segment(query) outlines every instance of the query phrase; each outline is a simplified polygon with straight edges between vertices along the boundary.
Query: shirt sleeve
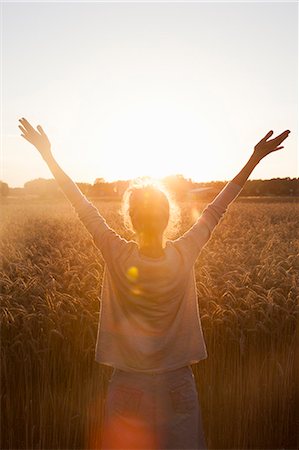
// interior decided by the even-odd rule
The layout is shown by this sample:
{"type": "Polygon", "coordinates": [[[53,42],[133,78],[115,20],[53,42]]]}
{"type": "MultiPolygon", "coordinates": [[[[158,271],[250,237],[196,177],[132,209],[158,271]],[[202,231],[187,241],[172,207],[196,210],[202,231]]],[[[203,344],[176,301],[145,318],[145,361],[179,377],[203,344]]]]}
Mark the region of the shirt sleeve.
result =
{"type": "Polygon", "coordinates": [[[105,220],[94,205],[90,202],[73,181],[69,180],[58,180],[61,188],[64,194],[70,202],[75,210],[79,218],[91,235],[96,246],[101,252],[106,263],[113,257],[117,257],[119,252],[126,245],[127,241],[119,236],[115,231],[110,228],[105,220]]]}
{"type": "Polygon", "coordinates": [[[229,181],[211,203],[209,203],[193,226],[182,236],[175,242],[179,245],[181,249],[187,256],[190,262],[194,263],[204,245],[208,242],[214,229],[221,219],[227,210],[230,204],[235,200],[242,189],[242,187],[231,181],[229,181]]]}

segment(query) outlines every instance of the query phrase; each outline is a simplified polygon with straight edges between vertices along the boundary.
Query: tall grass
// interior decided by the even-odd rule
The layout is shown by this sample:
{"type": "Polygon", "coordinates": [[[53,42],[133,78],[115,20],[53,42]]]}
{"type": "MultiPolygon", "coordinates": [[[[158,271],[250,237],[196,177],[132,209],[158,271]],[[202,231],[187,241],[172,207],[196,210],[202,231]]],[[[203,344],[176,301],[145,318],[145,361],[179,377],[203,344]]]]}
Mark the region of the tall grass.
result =
{"type": "MultiPolygon", "coordinates": [[[[1,208],[1,357],[1,449],[100,449],[104,401],[107,385],[112,369],[95,363],[94,357],[103,267],[102,257],[68,203],[62,201],[45,203],[15,202],[7,201],[1,208]]],[[[296,440],[296,387],[295,364],[299,310],[298,300],[299,252],[298,224],[299,220],[298,204],[294,202],[271,203],[267,202],[245,203],[238,199],[218,226],[196,262],[197,286],[201,318],[208,351],[208,358],[193,367],[197,383],[207,441],[210,449],[294,449],[298,447],[296,440]]],[[[95,203],[111,226],[125,237],[130,238],[123,230],[116,203],[95,203]]],[[[191,225],[195,206],[185,202],[181,233],[191,225]]],[[[199,213],[204,205],[198,204],[199,213]]]]}

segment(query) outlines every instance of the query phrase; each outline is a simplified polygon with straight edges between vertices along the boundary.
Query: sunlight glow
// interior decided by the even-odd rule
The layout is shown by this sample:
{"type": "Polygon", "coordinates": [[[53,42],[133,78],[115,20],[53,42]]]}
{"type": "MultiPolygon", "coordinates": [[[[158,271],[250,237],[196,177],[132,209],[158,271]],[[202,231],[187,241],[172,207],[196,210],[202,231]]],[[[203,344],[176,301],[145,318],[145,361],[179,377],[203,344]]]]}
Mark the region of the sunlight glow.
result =
{"type": "Polygon", "coordinates": [[[41,124],[50,138],[55,158],[74,181],[92,183],[101,177],[108,181],[126,180],[147,175],[158,178],[178,174],[199,182],[231,179],[246,163],[255,144],[272,128],[276,134],[287,128],[293,132],[283,152],[276,152],[256,167],[250,179],[298,176],[297,127],[298,5],[290,2],[127,2],[4,2],[2,6],[4,27],[3,52],[3,115],[2,145],[3,151],[2,178],[11,186],[20,186],[31,179],[52,177],[36,150],[20,137],[17,118],[24,116],[34,125],[41,124]],[[277,61],[283,61],[283,69],[277,69],[277,61]],[[286,24],[283,33],[278,33],[282,23],[286,24]]]}
{"type": "MultiPolygon", "coordinates": [[[[160,179],[171,174],[186,173],[192,162],[186,154],[186,150],[189,155],[193,148],[198,154],[197,162],[198,168],[197,173],[199,178],[203,178],[205,167],[199,165],[200,157],[200,148],[209,148],[208,133],[196,113],[184,110],[184,105],[167,104],[161,100],[151,101],[147,95],[144,104],[139,104],[125,108],[120,112],[115,112],[113,117],[107,119],[101,131],[101,141],[98,145],[105,150],[105,154],[100,156],[104,159],[105,180],[112,181],[119,179],[130,179],[142,176],[148,176],[152,178],[160,179]],[[114,164],[117,158],[118,164],[114,164]]],[[[95,151],[91,158],[97,159],[99,152],[95,151]]]]}

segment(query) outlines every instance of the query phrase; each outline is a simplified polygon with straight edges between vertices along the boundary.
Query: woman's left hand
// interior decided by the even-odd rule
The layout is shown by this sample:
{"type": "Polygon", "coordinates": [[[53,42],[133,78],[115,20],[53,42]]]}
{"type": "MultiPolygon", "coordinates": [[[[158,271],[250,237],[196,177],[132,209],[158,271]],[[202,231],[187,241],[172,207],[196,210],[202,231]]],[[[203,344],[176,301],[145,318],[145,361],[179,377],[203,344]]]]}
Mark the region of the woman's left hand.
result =
{"type": "Polygon", "coordinates": [[[22,132],[21,136],[37,148],[43,158],[45,159],[51,155],[51,144],[47,136],[44,131],[40,125],[37,126],[37,131],[33,128],[31,124],[24,118],[18,120],[22,124],[18,126],[22,132]]]}

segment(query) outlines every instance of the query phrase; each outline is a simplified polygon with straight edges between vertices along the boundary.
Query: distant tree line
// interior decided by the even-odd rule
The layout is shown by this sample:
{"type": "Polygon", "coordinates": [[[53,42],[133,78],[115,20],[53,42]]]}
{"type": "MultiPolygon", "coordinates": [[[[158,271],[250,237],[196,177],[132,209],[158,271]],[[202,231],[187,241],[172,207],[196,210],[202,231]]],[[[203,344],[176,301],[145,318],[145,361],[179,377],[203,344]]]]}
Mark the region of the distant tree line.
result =
{"type": "MultiPolygon", "coordinates": [[[[241,192],[240,191],[240,196],[295,196],[293,197],[299,196],[299,178],[292,178],[289,177],[285,178],[275,178],[267,180],[247,180],[241,192]]],[[[221,190],[227,182],[211,182],[209,183],[197,183],[198,186],[213,187],[217,188],[217,190],[221,190]]]]}
{"type": "Polygon", "coordinates": [[[1,197],[5,197],[9,195],[9,189],[10,191],[8,184],[4,182],[0,181],[0,195],[1,197]]]}
{"type": "MultiPolygon", "coordinates": [[[[208,199],[214,196],[224,187],[228,181],[194,182],[190,179],[186,179],[182,175],[179,174],[166,177],[162,180],[167,188],[177,200],[186,200],[190,194],[202,199],[208,199]]],[[[277,178],[266,180],[247,180],[239,196],[290,196],[295,197],[299,196],[299,178],[288,178],[277,178]]],[[[48,179],[38,178],[25,183],[23,188],[10,188],[7,183],[0,181],[0,196],[2,197],[23,195],[44,198],[63,198],[64,195],[55,179],[48,179]]],[[[94,198],[98,197],[101,198],[117,199],[121,198],[123,193],[129,185],[129,180],[120,180],[113,182],[107,182],[102,178],[97,178],[93,184],[81,182],[76,183],[79,188],[87,197],[94,198]]]]}

